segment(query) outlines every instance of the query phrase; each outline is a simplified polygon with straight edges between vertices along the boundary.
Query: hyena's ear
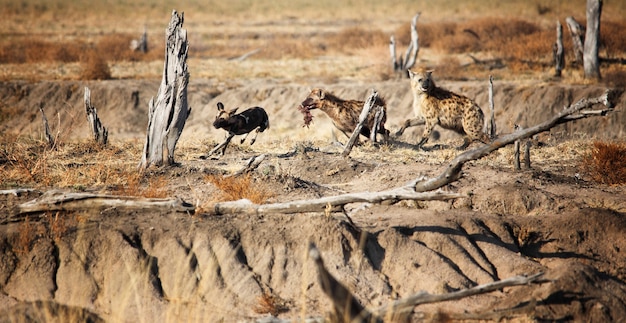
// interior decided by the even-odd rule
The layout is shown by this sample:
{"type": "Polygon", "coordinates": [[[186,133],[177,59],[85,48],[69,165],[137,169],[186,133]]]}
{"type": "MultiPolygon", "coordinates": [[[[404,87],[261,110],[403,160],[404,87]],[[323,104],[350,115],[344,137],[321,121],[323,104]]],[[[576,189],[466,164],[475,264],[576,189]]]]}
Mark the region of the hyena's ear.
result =
{"type": "Polygon", "coordinates": [[[224,106],[222,102],[218,102],[217,105],[218,111],[224,111],[224,106]]]}
{"type": "Polygon", "coordinates": [[[407,70],[410,78],[412,79],[415,75],[415,74],[412,70],[408,69],[410,70],[407,70]]]}
{"type": "Polygon", "coordinates": [[[321,89],[317,90],[319,91],[319,96],[322,101],[325,97],[325,91],[321,89]]]}

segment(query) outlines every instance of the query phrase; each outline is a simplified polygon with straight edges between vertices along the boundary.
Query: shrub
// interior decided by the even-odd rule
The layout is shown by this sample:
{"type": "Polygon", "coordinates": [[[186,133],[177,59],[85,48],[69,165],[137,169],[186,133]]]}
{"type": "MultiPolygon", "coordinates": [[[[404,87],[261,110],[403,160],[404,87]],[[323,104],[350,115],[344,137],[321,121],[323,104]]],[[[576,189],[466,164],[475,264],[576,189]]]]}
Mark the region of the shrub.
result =
{"type": "Polygon", "coordinates": [[[611,185],[617,185],[626,183],[626,142],[619,143],[615,142],[611,143],[596,141],[593,145],[591,152],[583,160],[583,167],[592,179],[596,182],[611,185]]]}
{"type": "Polygon", "coordinates": [[[80,79],[85,80],[102,80],[111,79],[111,73],[107,63],[105,59],[101,55],[98,51],[94,50],[88,50],[82,58],[81,56],[81,72],[80,79]]]}
{"type": "Polygon", "coordinates": [[[216,200],[221,201],[230,201],[242,199],[247,199],[256,204],[263,204],[270,198],[274,196],[274,194],[267,190],[264,186],[259,183],[254,183],[250,175],[243,176],[239,177],[235,176],[229,177],[224,177],[213,175],[206,175],[206,180],[210,182],[222,191],[222,194],[216,197],[216,200]]]}

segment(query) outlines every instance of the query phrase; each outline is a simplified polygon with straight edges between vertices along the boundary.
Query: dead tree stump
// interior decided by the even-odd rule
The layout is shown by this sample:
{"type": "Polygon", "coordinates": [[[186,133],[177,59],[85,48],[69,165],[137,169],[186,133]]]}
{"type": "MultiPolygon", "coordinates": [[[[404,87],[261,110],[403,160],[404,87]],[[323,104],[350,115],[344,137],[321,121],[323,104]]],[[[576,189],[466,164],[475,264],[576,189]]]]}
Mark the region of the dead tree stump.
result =
{"type": "Polygon", "coordinates": [[[572,39],[573,47],[575,58],[574,62],[579,65],[583,63],[583,39],[584,29],[572,16],[568,16],[565,20],[569,30],[572,39]]]}
{"type": "Polygon", "coordinates": [[[406,51],[404,58],[396,56],[396,45],[394,36],[390,36],[390,43],[389,45],[392,62],[392,65],[394,72],[405,73],[407,77],[408,75],[407,71],[415,65],[419,50],[417,26],[416,27],[417,21],[421,13],[418,12],[416,15],[414,15],[411,21],[411,41],[406,51]]]}
{"type": "Polygon", "coordinates": [[[181,12],[180,16],[174,9],[166,33],[166,46],[165,61],[162,81],[158,91],[156,101],[152,98],[149,103],[149,117],[146,140],[140,165],[141,170],[151,166],[174,165],[174,151],[178,140],[191,110],[188,106],[187,95],[187,87],[189,79],[188,67],[186,62],[188,53],[187,31],[182,28],[184,16],[181,12]]]}
{"type": "Polygon", "coordinates": [[[136,51],[138,51],[142,53],[147,53],[148,49],[148,45],[147,34],[146,28],[144,28],[144,31],[139,39],[133,39],[131,42],[130,46],[131,50],[136,51]]]}
{"type": "Polygon", "coordinates": [[[599,79],[601,78],[599,66],[599,59],[598,55],[600,38],[600,19],[602,7],[602,0],[587,0],[587,23],[584,46],[583,57],[584,74],[586,79],[592,78],[599,79]]]}
{"type": "Polygon", "coordinates": [[[563,38],[563,31],[561,23],[557,19],[556,28],[556,41],[554,45],[553,51],[553,55],[555,63],[555,77],[561,77],[562,71],[563,70],[565,61],[564,61],[563,38]]]}
{"type": "Polygon", "coordinates": [[[44,107],[43,109],[44,104],[42,101],[39,106],[39,110],[40,110],[42,116],[42,120],[44,129],[44,133],[46,140],[48,143],[49,148],[54,149],[56,146],[56,142],[50,131],[50,129],[47,118],[44,112],[44,107]]]}
{"type": "Polygon", "coordinates": [[[91,104],[90,95],[90,89],[87,87],[85,87],[84,100],[85,108],[88,120],[93,137],[95,141],[103,146],[107,144],[108,140],[108,131],[102,124],[97,114],[97,109],[91,104]]]}

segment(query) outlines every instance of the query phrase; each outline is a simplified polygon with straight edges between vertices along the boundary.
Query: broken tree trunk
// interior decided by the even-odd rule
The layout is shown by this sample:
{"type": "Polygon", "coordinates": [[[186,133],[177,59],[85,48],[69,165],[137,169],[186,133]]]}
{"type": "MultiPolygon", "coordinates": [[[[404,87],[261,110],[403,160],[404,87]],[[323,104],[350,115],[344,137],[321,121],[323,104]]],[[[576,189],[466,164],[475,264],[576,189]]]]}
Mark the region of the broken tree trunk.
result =
{"type": "Polygon", "coordinates": [[[396,55],[396,44],[394,36],[390,36],[390,53],[392,61],[392,66],[395,72],[403,73],[408,76],[407,71],[415,65],[419,50],[419,44],[418,42],[419,38],[416,25],[419,17],[421,13],[418,13],[414,15],[411,21],[411,41],[407,48],[404,58],[400,57],[399,60],[396,55]]]}
{"type": "Polygon", "coordinates": [[[600,38],[600,20],[602,5],[602,0],[587,0],[587,25],[584,45],[583,60],[584,72],[585,78],[601,79],[599,65],[599,59],[598,55],[600,38]]]}
{"type": "Polygon", "coordinates": [[[572,40],[575,59],[574,62],[577,64],[583,64],[583,41],[584,29],[572,16],[568,16],[565,20],[569,30],[572,40]]]}
{"type": "Polygon", "coordinates": [[[108,138],[108,131],[102,124],[97,114],[97,109],[91,104],[90,91],[88,87],[85,87],[84,100],[85,108],[88,120],[93,137],[96,143],[103,145],[103,146],[107,144],[108,138]]]}
{"type": "Polygon", "coordinates": [[[166,49],[163,76],[156,101],[152,98],[149,104],[149,117],[146,140],[140,165],[141,170],[151,166],[174,165],[174,151],[178,140],[191,110],[188,106],[187,95],[187,88],[189,77],[187,62],[188,51],[187,32],[182,28],[184,17],[182,13],[180,15],[174,10],[168,27],[166,31],[166,49]]]}
{"type": "Polygon", "coordinates": [[[352,134],[342,154],[343,157],[347,157],[350,153],[354,145],[357,141],[359,137],[364,123],[367,119],[370,112],[375,103],[376,99],[378,95],[374,89],[365,102],[363,108],[359,117],[359,121],[352,134]]]}
{"type": "Polygon", "coordinates": [[[555,62],[555,77],[561,77],[562,71],[565,63],[564,59],[563,40],[563,32],[561,23],[557,19],[556,28],[556,41],[554,45],[553,51],[553,55],[555,62]]]}

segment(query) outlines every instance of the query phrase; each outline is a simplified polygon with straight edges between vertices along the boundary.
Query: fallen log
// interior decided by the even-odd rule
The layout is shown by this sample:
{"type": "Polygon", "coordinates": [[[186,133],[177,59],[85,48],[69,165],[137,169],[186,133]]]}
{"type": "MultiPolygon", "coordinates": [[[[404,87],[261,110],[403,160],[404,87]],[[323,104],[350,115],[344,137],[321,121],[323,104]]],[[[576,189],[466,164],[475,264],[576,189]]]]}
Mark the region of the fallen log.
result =
{"type": "Polygon", "coordinates": [[[19,214],[54,211],[77,211],[93,209],[116,208],[126,209],[155,210],[170,210],[178,212],[194,212],[195,207],[179,198],[150,198],[126,196],[106,195],[100,194],[67,192],[56,190],[51,190],[36,199],[19,205],[19,214]]]}
{"type": "Polygon", "coordinates": [[[369,192],[349,193],[309,200],[300,200],[282,203],[266,204],[255,204],[246,199],[234,201],[220,202],[202,208],[209,215],[238,214],[245,214],[249,215],[258,214],[271,214],[275,213],[288,214],[312,212],[338,212],[343,210],[344,205],[351,203],[380,203],[384,201],[418,200],[422,201],[435,200],[446,200],[467,197],[463,194],[448,192],[438,190],[431,192],[424,192],[418,193],[413,190],[413,183],[406,186],[385,191],[377,192],[369,192]]]}

